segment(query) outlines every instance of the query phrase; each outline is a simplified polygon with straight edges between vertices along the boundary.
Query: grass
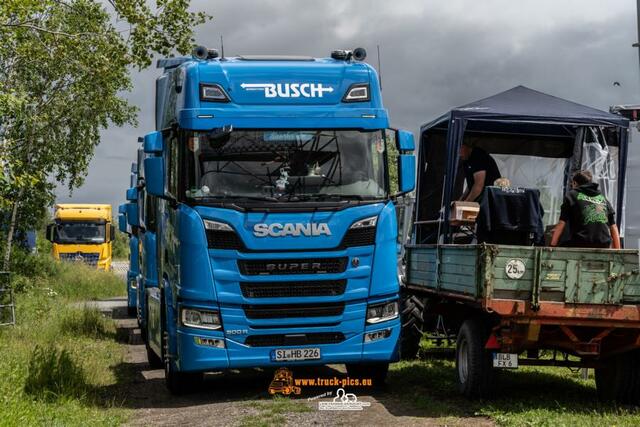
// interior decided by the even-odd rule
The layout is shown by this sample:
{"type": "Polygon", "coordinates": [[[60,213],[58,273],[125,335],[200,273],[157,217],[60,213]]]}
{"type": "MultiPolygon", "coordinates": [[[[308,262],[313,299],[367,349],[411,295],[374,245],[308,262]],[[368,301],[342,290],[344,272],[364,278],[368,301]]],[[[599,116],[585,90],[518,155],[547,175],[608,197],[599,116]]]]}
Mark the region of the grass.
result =
{"type": "Polygon", "coordinates": [[[48,256],[42,255],[27,257],[23,255],[24,259],[17,259],[15,267],[20,273],[15,276],[17,326],[0,328],[0,425],[118,425],[126,420],[128,412],[109,399],[102,390],[117,382],[112,367],[122,361],[124,350],[114,339],[115,335],[115,324],[94,309],[73,308],[74,302],[124,295],[125,288],[122,280],[109,273],[99,272],[82,265],[57,263],[48,256]]]}
{"type": "Polygon", "coordinates": [[[403,399],[408,406],[421,411],[424,416],[437,418],[444,424],[456,424],[455,419],[463,417],[478,417],[478,421],[488,419],[502,426],[600,426],[604,425],[627,426],[640,426],[640,413],[638,409],[599,403],[596,394],[593,370],[589,371],[589,379],[583,380],[579,372],[572,371],[567,368],[541,367],[522,367],[516,371],[498,371],[494,399],[482,401],[469,401],[459,395],[456,388],[454,363],[450,360],[430,360],[401,362],[391,366],[388,381],[391,393],[382,399],[403,399]]]}
{"type": "Polygon", "coordinates": [[[310,412],[312,409],[307,405],[300,401],[296,401],[286,397],[276,396],[271,400],[263,401],[257,401],[249,402],[246,406],[259,412],[257,414],[247,415],[240,421],[240,425],[244,427],[260,427],[281,426],[286,424],[286,414],[310,412]]]}

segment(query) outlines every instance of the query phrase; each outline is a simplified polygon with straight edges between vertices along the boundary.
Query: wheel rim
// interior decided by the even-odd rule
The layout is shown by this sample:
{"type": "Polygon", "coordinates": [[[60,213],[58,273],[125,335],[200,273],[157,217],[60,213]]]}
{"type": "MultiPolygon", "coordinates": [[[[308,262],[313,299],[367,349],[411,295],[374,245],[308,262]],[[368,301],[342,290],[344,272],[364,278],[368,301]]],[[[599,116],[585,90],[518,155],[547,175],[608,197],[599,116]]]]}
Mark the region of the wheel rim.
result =
{"type": "Polygon", "coordinates": [[[462,339],[458,345],[458,357],[457,361],[459,378],[461,383],[466,383],[468,375],[468,345],[466,339],[462,339]]]}

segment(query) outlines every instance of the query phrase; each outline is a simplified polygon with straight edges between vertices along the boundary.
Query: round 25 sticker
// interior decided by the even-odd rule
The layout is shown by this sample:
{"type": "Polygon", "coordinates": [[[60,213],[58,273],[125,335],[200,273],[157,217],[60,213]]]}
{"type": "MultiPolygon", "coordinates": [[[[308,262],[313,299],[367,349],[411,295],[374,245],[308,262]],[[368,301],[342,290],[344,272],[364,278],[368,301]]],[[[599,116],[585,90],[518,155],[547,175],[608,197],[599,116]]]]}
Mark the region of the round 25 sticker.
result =
{"type": "Polygon", "coordinates": [[[526,270],[525,265],[523,261],[519,259],[512,259],[507,262],[505,268],[506,276],[512,279],[518,279],[522,278],[526,270]]]}

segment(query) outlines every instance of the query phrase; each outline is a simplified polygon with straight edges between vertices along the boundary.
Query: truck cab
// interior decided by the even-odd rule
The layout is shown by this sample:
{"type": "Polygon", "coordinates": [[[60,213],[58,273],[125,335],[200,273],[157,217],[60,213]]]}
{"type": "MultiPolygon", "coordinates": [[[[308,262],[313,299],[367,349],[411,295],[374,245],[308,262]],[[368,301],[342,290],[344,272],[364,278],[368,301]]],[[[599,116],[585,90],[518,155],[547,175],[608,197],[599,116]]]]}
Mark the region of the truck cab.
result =
{"type": "Polygon", "coordinates": [[[157,65],[165,71],[156,84],[156,131],[145,135],[145,190],[158,198],[157,231],[158,287],[146,290],[148,340],[151,351],[164,362],[167,386],[174,393],[184,392],[206,372],[237,368],[345,363],[351,376],[364,376],[383,382],[390,362],[397,360],[400,323],[398,314],[397,227],[395,197],[413,189],[415,172],[413,134],[390,128],[375,69],[363,62],[364,50],[333,52],[330,58],[251,56],[218,59],[216,51],[197,48],[193,57],[162,60],[157,65]]]}
{"type": "Polygon", "coordinates": [[[57,260],[80,262],[107,271],[111,270],[112,252],[112,241],[115,236],[115,229],[112,223],[111,205],[105,204],[56,204],[54,214],[54,222],[47,226],[47,239],[52,242],[52,254],[57,260]]]}

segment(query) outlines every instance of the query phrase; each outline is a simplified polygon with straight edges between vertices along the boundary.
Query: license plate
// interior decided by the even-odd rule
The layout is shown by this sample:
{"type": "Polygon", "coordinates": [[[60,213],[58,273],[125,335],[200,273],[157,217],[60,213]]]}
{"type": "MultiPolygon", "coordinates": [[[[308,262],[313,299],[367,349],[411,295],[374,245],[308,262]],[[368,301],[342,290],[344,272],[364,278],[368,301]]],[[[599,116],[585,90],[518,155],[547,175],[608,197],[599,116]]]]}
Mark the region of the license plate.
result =
{"type": "Polygon", "coordinates": [[[495,368],[518,369],[518,354],[508,353],[493,353],[493,367],[495,368]]]}
{"type": "Polygon", "coordinates": [[[321,355],[320,348],[301,348],[295,349],[276,349],[271,352],[271,359],[274,361],[292,361],[315,360],[320,359],[321,355]]]}

